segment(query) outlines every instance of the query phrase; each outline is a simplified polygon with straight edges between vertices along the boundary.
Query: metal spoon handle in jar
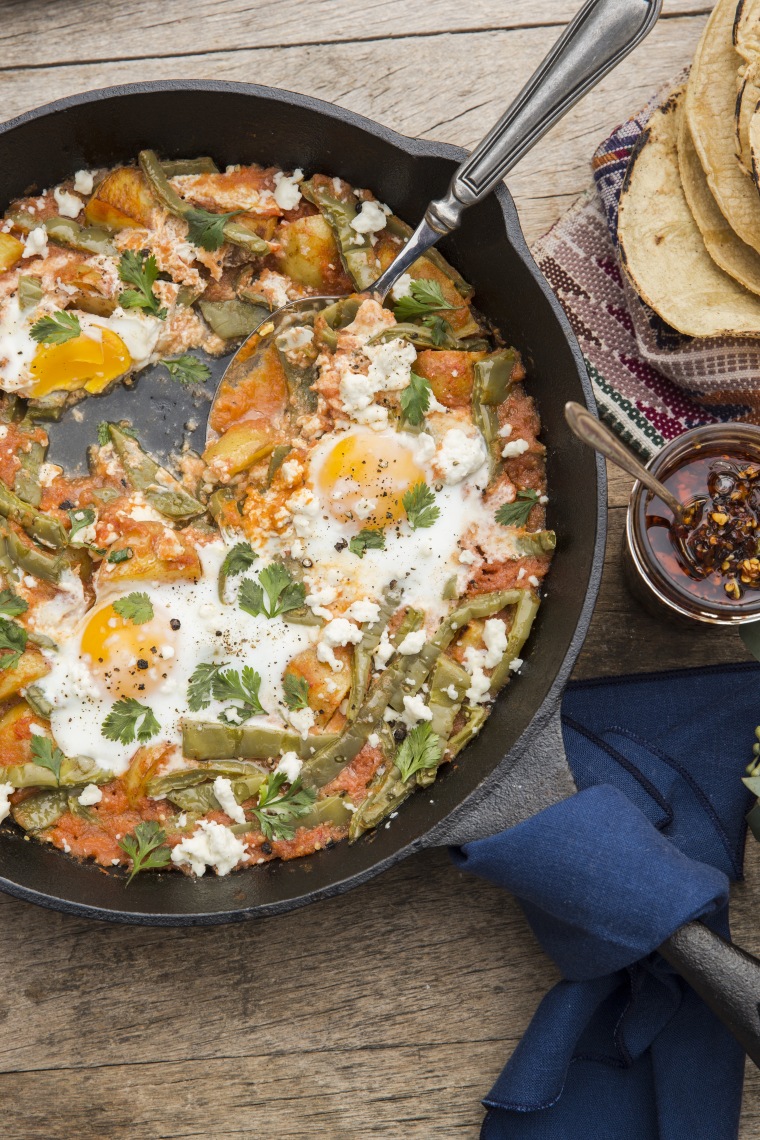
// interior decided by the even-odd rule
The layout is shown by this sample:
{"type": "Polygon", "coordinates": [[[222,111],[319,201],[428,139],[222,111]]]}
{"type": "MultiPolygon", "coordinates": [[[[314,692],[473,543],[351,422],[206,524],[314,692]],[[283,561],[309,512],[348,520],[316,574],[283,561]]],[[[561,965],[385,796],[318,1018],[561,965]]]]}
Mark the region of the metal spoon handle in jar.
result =
{"type": "Polygon", "coordinates": [[[515,165],[571,107],[641,42],[657,21],[663,0],[588,0],[506,112],[456,171],[445,196],[431,202],[421,223],[399,255],[371,288],[384,298],[398,277],[427,249],[460,225],[462,211],[485,198],[515,165]]]}
{"type": "Polygon", "coordinates": [[[571,401],[565,404],[565,416],[569,426],[578,439],[594,449],[646,486],[662,500],[672,511],[675,519],[680,519],[684,508],[675,497],[630,451],[609,428],[587,409],[576,402],[571,401]]]}

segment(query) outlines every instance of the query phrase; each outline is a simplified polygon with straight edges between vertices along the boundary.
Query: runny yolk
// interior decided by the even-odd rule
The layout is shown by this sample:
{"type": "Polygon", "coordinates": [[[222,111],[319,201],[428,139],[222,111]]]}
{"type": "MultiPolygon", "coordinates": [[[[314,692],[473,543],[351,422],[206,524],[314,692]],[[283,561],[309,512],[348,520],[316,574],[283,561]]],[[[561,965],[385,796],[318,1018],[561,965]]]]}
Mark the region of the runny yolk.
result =
{"type": "Polygon", "coordinates": [[[156,611],[153,619],[139,626],[119,615],[111,603],[95,611],[85,626],[81,641],[81,652],[91,674],[106,694],[113,697],[135,697],[140,699],[161,686],[173,667],[176,639],[168,618],[156,611]]]}
{"type": "Polygon", "coordinates": [[[98,325],[98,332],[103,334],[97,339],[83,333],[61,344],[40,345],[35,354],[30,369],[35,379],[31,394],[37,397],[59,390],[71,391],[82,388],[91,393],[100,392],[112,381],[127,371],[131,363],[131,357],[124,342],[114,331],[98,325]]]}
{"type": "Polygon", "coordinates": [[[363,432],[346,434],[329,452],[320,470],[317,481],[322,492],[323,500],[334,517],[341,520],[353,520],[363,527],[384,527],[404,515],[402,496],[415,484],[426,479],[426,473],[416,462],[409,448],[386,433],[363,432]]]}

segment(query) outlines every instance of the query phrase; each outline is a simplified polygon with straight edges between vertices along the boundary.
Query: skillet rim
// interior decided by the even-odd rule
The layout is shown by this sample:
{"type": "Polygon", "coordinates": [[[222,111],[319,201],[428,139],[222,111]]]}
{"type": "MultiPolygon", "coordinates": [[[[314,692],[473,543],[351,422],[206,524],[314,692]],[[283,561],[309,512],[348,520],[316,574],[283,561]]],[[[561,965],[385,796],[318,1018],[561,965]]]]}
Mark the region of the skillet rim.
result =
{"type": "MultiPolygon", "coordinates": [[[[510,761],[536,741],[556,716],[561,696],[586,636],[598,593],[603,569],[607,524],[607,484],[604,460],[595,455],[596,499],[595,534],[584,601],[566,652],[545,695],[512,747],[457,804],[428,830],[367,867],[300,895],[235,910],[184,912],[152,912],[106,909],[36,890],[0,876],[0,890],[16,898],[57,911],[103,921],[146,926],[197,926],[216,925],[281,914],[343,893],[370,880],[408,856],[430,846],[429,837],[444,829],[447,823],[476,803],[496,774],[510,771],[510,761]]],[[[321,99],[280,88],[231,81],[191,80],[158,80],[110,86],[70,95],[34,108],[0,124],[0,138],[27,123],[76,108],[122,96],[193,92],[252,96],[315,112],[359,129],[415,157],[461,162],[468,151],[452,144],[406,136],[370,118],[321,99]]],[[[586,405],[596,415],[596,402],[580,348],[561,304],[535,262],[522,233],[518,214],[509,190],[502,182],[493,192],[504,220],[506,239],[545,298],[570,352],[586,405]]]]}

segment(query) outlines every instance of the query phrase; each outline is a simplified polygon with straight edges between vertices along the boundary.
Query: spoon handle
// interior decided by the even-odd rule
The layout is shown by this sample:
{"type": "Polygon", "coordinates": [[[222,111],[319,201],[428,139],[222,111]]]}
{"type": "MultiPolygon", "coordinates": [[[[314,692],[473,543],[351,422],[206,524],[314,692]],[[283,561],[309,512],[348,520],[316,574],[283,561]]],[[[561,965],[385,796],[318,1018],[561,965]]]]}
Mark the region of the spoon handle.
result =
{"type": "Polygon", "coordinates": [[[546,58],[502,117],[457,170],[444,197],[430,203],[422,222],[400,254],[371,289],[384,297],[398,277],[426,250],[446,234],[459,227],[463,210],[485,198],[523,156],[571,107],[627,55],[649,33],[659,16],[662,0],[589,0],[565,30],[546,58]]]}
{"type": "Polygon", "coordinates": [[[654,493],[672,510],[675,518],[681,518],[682,506],[672,494],[630,451],[606,425],[584,407],[573,401],[565,404],[565,417],[573,433],[583,442],[594,449],[648,487],[654,493]]]}

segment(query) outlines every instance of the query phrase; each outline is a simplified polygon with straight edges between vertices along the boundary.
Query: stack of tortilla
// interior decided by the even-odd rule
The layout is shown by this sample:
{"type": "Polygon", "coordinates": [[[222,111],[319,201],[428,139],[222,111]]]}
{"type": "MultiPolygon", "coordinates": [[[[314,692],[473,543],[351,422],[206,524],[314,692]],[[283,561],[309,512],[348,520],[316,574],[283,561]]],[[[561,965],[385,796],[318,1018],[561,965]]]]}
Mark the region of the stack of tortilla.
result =
{"type": "Polygon", "coordinates": [[[685,335],[703,338],[726,336],[760,337],[760,0],[719,0],[698,46],[687,84],[673,92],[664,105],[654,112],[631,158],[620,200],[618,234],[622,264],[639,295],[666,323],[685,335]]]}

